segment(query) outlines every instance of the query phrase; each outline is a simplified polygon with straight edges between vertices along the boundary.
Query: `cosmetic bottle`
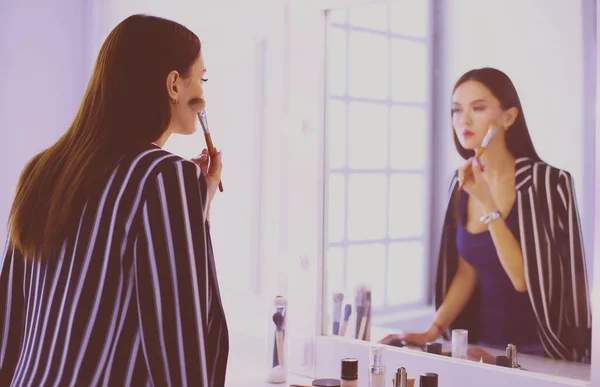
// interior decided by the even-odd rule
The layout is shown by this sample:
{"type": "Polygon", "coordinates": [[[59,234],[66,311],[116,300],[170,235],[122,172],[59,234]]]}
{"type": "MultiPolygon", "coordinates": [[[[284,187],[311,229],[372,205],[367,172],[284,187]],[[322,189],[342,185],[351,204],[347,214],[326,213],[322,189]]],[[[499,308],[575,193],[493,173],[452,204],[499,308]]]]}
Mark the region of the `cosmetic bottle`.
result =
{"type": "Polygon", "coordinates": [[[420,378],[419,387],[438,387],[438,375],[435,373],[425,373],[420,375],[420,378]]]}
{"type": "Polygon", "coordinates": [[[358,387],[358,360],[354,358],[346,358],[342,359],[341,368],[341,387],[358,387]]]}
{"type": "Polygon", "coordinates": [[[383,355],[385,347],[378,345],[370,347],[370,358],[369,381],[369,387],[385,387],[385,372],[384,368],[383,355]]]}
{"type": "Polygon", "coordinates": [[[517,355],[517,347],[513,344],[508,344],[506,351],[506,357],[510,360],[512,369],[513,368],[520,368],[522,367],[518,364],[517,355]]]}
{"type": "Polygon", "coordinates": [[[426,343],[425,350],[428,354],[429,353],[440,355],[442,354],[442,344],[438,342],[428,342],[430,343],[426,343]]]}
{"type": "Polygon", "coordinates": [[[394,377],[394,382],[393,387],[408,387],[407,384],[407,377],[408,377],[406,369],[403,367],[401,367],[397,369],[397,370],[394,377]]]}
{"type": "Polygon", "coordinates": [[[286,382],[288,376],[286,334],[285,330],[287,315],[288,304],[287,299],[281,296],[277,296],[274,300],[273,314],[269,314],[267,341],[267,382],[272,383],[282,383],[286,382]]]}

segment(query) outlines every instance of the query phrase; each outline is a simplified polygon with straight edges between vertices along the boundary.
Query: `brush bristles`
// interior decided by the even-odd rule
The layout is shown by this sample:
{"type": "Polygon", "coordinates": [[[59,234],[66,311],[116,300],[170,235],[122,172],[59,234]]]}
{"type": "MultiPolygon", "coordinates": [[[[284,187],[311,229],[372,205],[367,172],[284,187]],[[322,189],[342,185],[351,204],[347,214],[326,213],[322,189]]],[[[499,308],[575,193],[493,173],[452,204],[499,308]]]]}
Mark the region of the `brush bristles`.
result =
{"type": "Polygon", "coordinates": [[[490,128],[486,134],[482,142],[482,147],[486,147],[490,141],[493,135],[493,130],[490,128]]]}

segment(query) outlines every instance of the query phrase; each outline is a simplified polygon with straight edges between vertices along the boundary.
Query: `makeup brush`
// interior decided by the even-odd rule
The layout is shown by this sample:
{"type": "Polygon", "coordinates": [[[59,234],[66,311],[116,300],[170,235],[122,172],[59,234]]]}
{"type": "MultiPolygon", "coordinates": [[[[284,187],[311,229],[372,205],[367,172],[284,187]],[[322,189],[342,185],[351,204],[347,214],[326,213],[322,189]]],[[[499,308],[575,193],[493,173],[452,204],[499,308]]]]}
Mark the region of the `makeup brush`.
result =
{"type": "Polygon", "coordinates": [[[360,327],[358,337],[359,340],[366,340],[365,333],[366,335],[368,317],[370,313],[371,296],[371,292],[367,290],[364,294],[364,310],[362,318],[360,322],[360,327]]]}
{"type": "Polygon", "coordinates": [[[342,303],[344,298],[344,294],[337,292],[333,294],[333,335],[339,335],[340,324],[341,314],[342,303]]]}
{"type": "Polygon", "coordinates": [[[283,366],[284,362],[283,355],[283,334],[282,327],[284,319],[282,313],[276,312],[273,316],[273,320],[276,326],[276,345],[279,365],[283,366]]]}
{"type": "Polygon", "coordinates": [[[357,339],[361,339],[360,335],[360,329],[364,314],[365,310],[365,295],[366,287],[363,285],[357,285],[355,292],[356,315],[355,338],[357,339]]]}
{"type": "MultiPolygon", "coordinates": [[[[205,139],[209,152],[209,158],[213,154],[214,148],[210,134],[209,129],[205,107],[206,104],[204,99],[195,99],[191,101],[190,100],[190,104],[195,110],[199,110],[197,114],[200,122],[203,129],[205,139]]],[[[223,186],[221,180],[219,183],[219,191],[223,193],[223,186]]]]}
{"type": "Polygon", "coordinates": [[[345,336],[350,317],[352,313],[352,305],[350,304],[346,304],[345,307],[344,313],[344,317],[340,332],[340,336],[345,336]]]}
{"type": "MultiPolygon", "coordinates": [[[[481,146],[477,151],[475,155],[475,159],[477,160],[481,157],[484,152],[485,148],[489,143],[489,142],[493,136],[493,132],[492,128],[489,128],[482,142],[481,146]]],[[[472,173],[472,167],[466,169],[463,178],[462,182],[460,184],[458,189],[461,190],[464,186],[465,182],[471,177],[472,173]]]]}

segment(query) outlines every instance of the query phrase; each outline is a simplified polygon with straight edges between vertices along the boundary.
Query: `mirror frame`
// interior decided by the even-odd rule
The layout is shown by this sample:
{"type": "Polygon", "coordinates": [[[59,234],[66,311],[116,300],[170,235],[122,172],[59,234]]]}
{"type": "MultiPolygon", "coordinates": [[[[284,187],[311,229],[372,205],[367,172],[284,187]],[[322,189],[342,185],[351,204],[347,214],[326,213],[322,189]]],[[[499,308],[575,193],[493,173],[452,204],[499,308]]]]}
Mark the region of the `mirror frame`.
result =
{"type": "MultiPolygon", "coordinates": [[[[290,320],[290,345],[303,351],[290,351],[289,370],[311,378],[336,376],[339,372],[339,358],[347,356],[356,356],[361,364],[367,364],[370,343],[346,338],[323,336],[324,312],[323,291],[325,287],[324,252],[326,237],[326,229],[324,224],[326,204],[324,177],[325,169],[325,107],[326,95],[325,84],[326,10],[360,4],[382,2],[387,0],[285,0],[283,84],[284,108],[282,158],[286,162],[284,168],[291,177],[285,184],[285,199],[289,204],[285,224],[286,248],[283,253],[286,267],[288,298],[296,317],[290,320]]],[[[530,387],[577,386],[600,385],[600,320],[596,318],[593,322],[591,381],[585,381],[532,372],[527,372],[449,358],[386,346],[386,365],[389,372],[400,363],[412,373],[437,372],[445,380],[460,380],[463,386],[488,386],[525,385],[530,387]],[[465,373],[469,373],[469,380],[464,380],[465,373]]],[[[600,88],[596,77],[595,104],[596,154],[600,156],[600,88]]],[[[594,240],[600,242],[600,205],[595,205],[594,240]]],[[[600,0],[596,0],[596,59],[599,51],[600,0]]],[[[595,187],[596,197],[600,197],[600,157],[595,157],[596,171],[595,187]]],[[[593,315],[600,314],[599,292],[594,290],[591,295],[593,315]]],[[[600,284],[600,263],[594,267],[593,284],[600,284]]],[[[594,241],[593,258],[595,262],[600,262],[600,250],[594,241]]],[[[600,66],[596,60],[596,74],[600,73],[600,66]]],[[[428,0],[431,6],[435,0],[428,0]]]]}

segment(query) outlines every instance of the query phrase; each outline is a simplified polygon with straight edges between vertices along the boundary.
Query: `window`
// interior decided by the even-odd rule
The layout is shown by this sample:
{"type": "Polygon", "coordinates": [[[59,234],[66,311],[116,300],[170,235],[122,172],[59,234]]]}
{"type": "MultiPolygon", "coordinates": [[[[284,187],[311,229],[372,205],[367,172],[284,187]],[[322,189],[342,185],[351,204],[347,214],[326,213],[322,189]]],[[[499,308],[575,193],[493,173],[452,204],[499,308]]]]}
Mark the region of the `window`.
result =
{"type": "Polygon", "coordinates": [[[327,87],[326,130],[327,228],[326,255],[328,288],[351,291],[360,282],[368,282],[372,289],[372,313],[380,316],[413,306],[426,304],[429,294],[426,287],[430,265],[426,247],[428,203],[427,186],[429,149],[427,145],[430,131],[428,120],[430,78],[428,26],[429,2],[421,0],[403,0],[371,3],[327,11],[327,87]]]}

